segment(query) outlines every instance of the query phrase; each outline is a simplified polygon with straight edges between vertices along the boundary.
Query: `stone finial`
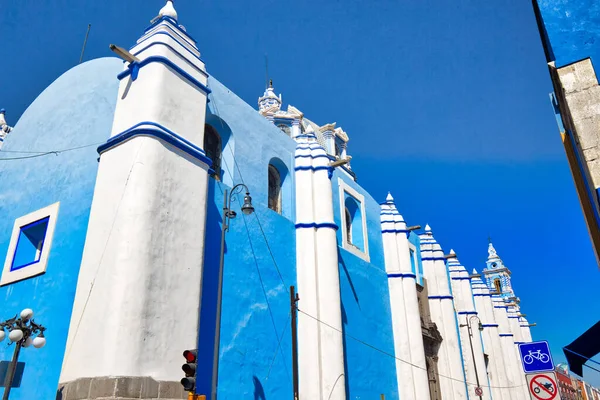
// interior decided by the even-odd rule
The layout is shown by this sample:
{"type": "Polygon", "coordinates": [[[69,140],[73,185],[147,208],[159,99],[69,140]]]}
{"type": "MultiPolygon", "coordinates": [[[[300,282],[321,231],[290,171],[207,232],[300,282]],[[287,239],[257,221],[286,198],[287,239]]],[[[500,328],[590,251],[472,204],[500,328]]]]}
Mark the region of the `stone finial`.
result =
{"type": "Polygon", "coordinates": [[[394,200],[394,199],[390,192],[388,192],[386,199],[387,202],[393,202],[394,200]]]}
{"type": "Polygon", "coordinates": [[[431,232],[431,228],[429,224],[426,224],[425,229],[426,232],[431,232]]]}
{"type": "Polygon", "coordinates": [[[454,250],[452,248],[449,253],[450,255],[455,256],[456,254],[454,250]]]}
{"type": "Polygon", "coordinates": [[[162,17],[170,17],[176,20],[178,16],[173,4],[173,0],[167,0],[167,2],[165,6],[159,11],[159,16],[162,17]]]}
{"type": "Polygon", "coordinates": [[[476,269],[474,268],[472,272],[473,275],[479,275],[476,269]]]}

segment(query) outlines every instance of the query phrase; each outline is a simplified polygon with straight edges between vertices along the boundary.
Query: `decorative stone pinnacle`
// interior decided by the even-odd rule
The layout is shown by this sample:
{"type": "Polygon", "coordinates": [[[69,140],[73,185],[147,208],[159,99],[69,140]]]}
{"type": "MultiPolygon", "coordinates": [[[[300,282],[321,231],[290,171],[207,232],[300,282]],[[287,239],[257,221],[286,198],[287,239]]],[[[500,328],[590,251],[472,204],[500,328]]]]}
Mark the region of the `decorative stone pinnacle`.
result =
{"type": "Polygon", "coordinates": [[[167,0],[167,2],[165,6],[159,11],[159,16],[162,17],[170,17],[176,20],[178,16],[173,4],[173,0],[167,0]]]}
{"type": "Polygon", "coordinates": [[[490,242],[488,246],[488,259],[497,258],[499,258],[495,249],[492,243],[490,242]]]}
{"type": "Polygon", "coordinates": [[[427,225],[426,223],[425,230],[427,232],[431,232],[431,228],[428,223],[427,225]]]}
{"type": "Polygon", "coordinates": [[[452,248],[449,253],[449,254],[454,256],[455,255],[457,254],[455,252],[452,248]]]}
{"type": "Polygon", "coordinates": [[[386,198],[386,201],[389,202],[393,202],[394,200],[394,199],[390,192],[388,192],[388,194],[386,198]]]}

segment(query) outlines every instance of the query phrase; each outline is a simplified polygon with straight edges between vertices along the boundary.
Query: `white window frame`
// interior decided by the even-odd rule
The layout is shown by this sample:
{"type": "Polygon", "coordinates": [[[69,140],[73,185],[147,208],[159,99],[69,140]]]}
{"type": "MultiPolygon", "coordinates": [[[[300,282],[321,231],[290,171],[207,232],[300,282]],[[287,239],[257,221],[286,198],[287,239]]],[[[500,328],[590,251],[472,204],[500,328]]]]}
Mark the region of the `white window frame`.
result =
{"type": "Polygon", "coordinates": [[[0,281],[0,286],[2,286],[45,273],[53,239],[60,203],[58,202],[16,219],[14,224],[2,274],[0,281]],[[38,261],[19,269],[11,271],[11,267],[16,253],[18,241],[21,232],[21,228],[48,217],[48,222],[43,247],[38,261]]]}
{"type": "Polygon", "coordinates": [[[368,241],[367,220],[364,196],[348,185],[340,178],[338,178],[339,195],[342,229],[342,248],[350,252],[368,262],[370,261],[368,241]],[[346,193],[356,199],[360,203],[360,207],[362,219],[362,229],[364,248],[364,252],[354,245],[348,243],[348,240],[346,232],[345,203],[345,195],[346,193]]]}

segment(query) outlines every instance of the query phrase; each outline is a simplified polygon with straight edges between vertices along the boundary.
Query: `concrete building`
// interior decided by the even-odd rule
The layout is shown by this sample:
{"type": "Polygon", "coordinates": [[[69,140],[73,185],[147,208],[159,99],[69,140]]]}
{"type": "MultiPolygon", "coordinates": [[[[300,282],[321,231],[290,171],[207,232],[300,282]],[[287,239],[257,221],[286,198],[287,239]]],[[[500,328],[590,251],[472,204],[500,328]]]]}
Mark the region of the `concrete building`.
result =
{"type": "MultiPolygon", "coordinates": [[[[475,400],[478,384],[485,400],[523,399],[525,377],[517,362],[516,343],[530,341],[529,327],[510,284],[510,274],[490,242],[483,277],[462,265],[453,251],[446,254],[428,224],[425,229],[407,224],[400,212],[402,202],[389,195],[380,203],[357,182],[348,158],[351,151],[349,134],[332,122],[320,126],[306,117],[298,108],[284,104],[271,83],[259,99],[257,108],[248,104],[209,73],[197,44],[181,23],[171,0],[123,57],[92,60],[67,71],[40,94],[11,129],[0,112],[5,151],[29,151],[39,156],[0,164],[0,190],[4,215],[0,223],[0,254],[6,257],[0,280],[3,320],[31,307],[46,328],[47,345],[41,349],[23,348],[20,359],[25,365],[20,387],[12,389],[11,399],[85,399],[187,399],[180,382],[183,349],[199,349],[195,391],[212,399],[291,399],[290,285],[298,290],[298,340],[300,400],[377,398],[384,393],[386,400],[475,400]],[[222,281],[220,271],[222,228],[226,229],[222,281]],[[223,204],[230,196],[232,201],[223,227],[223,204]]],[[[0,346],[0,359],[9,360],[15,346],[0,346]]]]}
{"type": "Polygon", "coordinates": [[[595,0],[532,0],[554,90],[550,97],[571,170],[597,260],[600,262],[600,205],[599,201],[600,177],[600,88],[598,84],[597,69],[600,62],[600,51],[595,44],[600,40],[600,30],[597,22],[600,15],[600,8],[595,0]]]}

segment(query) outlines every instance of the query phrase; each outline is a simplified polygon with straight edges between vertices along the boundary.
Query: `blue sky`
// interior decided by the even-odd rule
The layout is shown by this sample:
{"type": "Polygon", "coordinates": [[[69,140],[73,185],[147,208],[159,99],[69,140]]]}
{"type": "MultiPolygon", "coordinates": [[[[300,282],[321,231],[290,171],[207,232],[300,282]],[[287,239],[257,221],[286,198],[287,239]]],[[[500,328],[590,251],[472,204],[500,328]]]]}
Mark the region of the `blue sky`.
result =
{"type": "MultiPolygon", "coordinates": [[[[360,183],[380,200],[391,190],[408,224],[431,224],[435,235],[446,251],[453,247],[465,267],[482,269],[487,255],[487,238],[490,234],[500,256],[513,273],[513,285],[531,322],[537,322],[533,338],[550,340],[555,360],[564,360],[561,349],[597,321],[600,302],[596,293],[600,276],[548,98],[551,86],[530,2],[518,0],[474,1],[412,0],[390,1],[308,1],[176,0],[180,22],[196,38],[209,72],[254,107],[265,86],[265,53],[269,60],[269,74],[285,103],[293,104],[319,125],[335,121],[350,135],[349,153],[360,183]]],[[[47,85],[78,62],[87,24],[93,24],[84,59],[111,56],[108,43],[130,47],[162,6],[163,0],[92,1],[4,0],[0,17],[0,35],[3,58],[0,64],[0,107],[6,108],[8,122],[14,124],[23,111],[47,85]]],[[[586,379],[600,386],[600,374],[584,368],[586,379]]]]}

